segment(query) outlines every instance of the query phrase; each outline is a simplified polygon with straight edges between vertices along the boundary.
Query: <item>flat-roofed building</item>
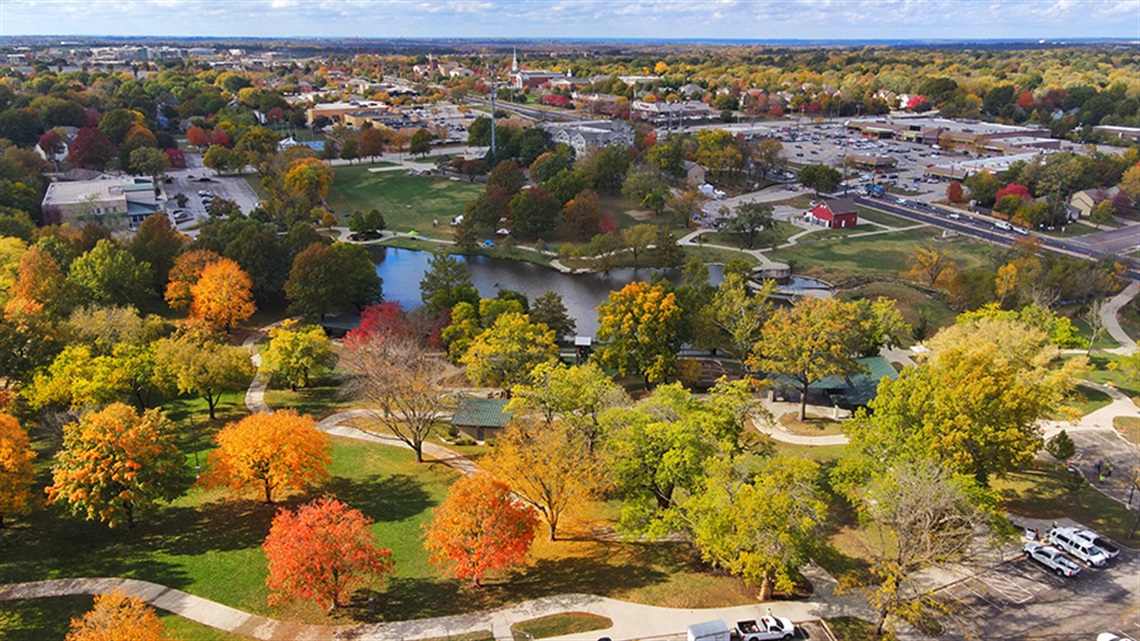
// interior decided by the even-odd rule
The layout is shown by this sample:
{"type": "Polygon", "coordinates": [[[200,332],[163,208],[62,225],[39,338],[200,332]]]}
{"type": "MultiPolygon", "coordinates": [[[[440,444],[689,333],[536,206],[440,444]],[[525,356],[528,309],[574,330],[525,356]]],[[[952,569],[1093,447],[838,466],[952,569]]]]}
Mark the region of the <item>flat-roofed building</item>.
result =
{"type": "Polygon", "coordinates": [[[78,226],[95,221],[111,229],[134,228],[165,204],[165,198],[156,193],[154,182],[149,178],[135,177],[105,177],[95,180],[49,183],[42,205],[46,217],[53,222],[68,223],[78,226]]]}

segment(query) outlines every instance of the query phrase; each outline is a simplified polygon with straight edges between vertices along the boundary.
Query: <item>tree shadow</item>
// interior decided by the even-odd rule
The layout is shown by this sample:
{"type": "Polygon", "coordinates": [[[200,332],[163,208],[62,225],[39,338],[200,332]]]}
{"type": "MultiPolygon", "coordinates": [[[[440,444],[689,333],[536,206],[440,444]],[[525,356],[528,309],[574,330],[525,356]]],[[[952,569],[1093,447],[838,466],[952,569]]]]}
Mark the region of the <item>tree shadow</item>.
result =
{"type": "Polygon", "coordinates": [[[320,488],[320,492],[332,494],[342,501],[380,522],[388,522],[401,521],[417,515],[434,506],[430,496],[422,484],[413,477],[403,474],[387,475],[372,474],[362,479],[353,479],[342,477],[335,477],[320,488]]]}
{"type": "Polygon", "coordinates": [[[219,500],[213,502],[191,507],[169,507],[156,514],[154,532],[147,538],[154,548],[173,554],[188,555],[200,555],[208,552],[244,549],[259,546],[267,535],[273,518],[282,505],[250,500],[219,500]]]}

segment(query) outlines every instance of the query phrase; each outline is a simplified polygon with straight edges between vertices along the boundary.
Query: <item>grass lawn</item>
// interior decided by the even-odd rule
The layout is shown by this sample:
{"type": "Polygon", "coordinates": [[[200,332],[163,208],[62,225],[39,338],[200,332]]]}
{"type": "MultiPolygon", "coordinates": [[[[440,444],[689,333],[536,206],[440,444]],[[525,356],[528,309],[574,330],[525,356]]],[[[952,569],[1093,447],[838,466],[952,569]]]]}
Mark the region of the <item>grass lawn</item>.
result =
{"type": "Polygon", "coordinates": [[[357,405],[356,401],[343,393],[342,385],[346,382],[349,373],[338,370],[323,379],[315,382],[306,388],[300,388],[295,391],[289,390],[288,386],[275,381],[266,391],[265,401],[273,409],[293,409],[302,414],[308,414],[319,420],[337,412],[357,405]]]}
{"type": "MultiPolygon", "coordinates": [[[[768,247],[774,247],[786,243],[789,237],[806,230],[787,221],[777,220],[774,224],[769,241],[765,242],[764,238],[758,238],[755,249],[764,249],[768,247]]],[[[700,235],[703,242],[708,243],[740,248],[745,248],[745,244],[739,235],[725,231],[717,231],[700,235]]]]}
{"type": "Polygon", "coordinates": [[[915,225],[917,222],[888,213],[864,207],[857,207],[859,219],[891,227],[903,227],[915,225]]]}
{"type": "Polygon", "coordinates": [[[1114,427],[1123,434],[1126,439],[1131,443],[1140,446],[1140,418],[1127,416],[1118,416],[1114,418],[1114,427]]]}
{"type": "Polygon", "coordinates": [[[1080,410],[1082,417],[1111,404],[1112,398],[1107,394],[1098,390],[1081,386],[1075,391],[1075,396],[1072,405],[1080,410]]]}
{"type": "Polygon", "coordinates": [[[409,176],[403,171],[370,172],[367,165],[333,167],[335,178],[327,198],[329,204],[339,215],[356,210],[367,211],[375,208],[383,212],[388,229],[404,232],[416,230],[422,233],[439,234],[439,229],[433,226],[434,219],[443,222],[463,213],[466,202],[476,199],[483,189],[483,185],[432,177],[409,176]]]}
{"type": "Polygon", "coordinates": [[[613,621],[607,617],[586,613],[575,612],[546,616],[512,624],[511,628],[514,638],[518,641],[523,641],[583,633],[612,627],[613,621]]]}
{"type": "Polygon", "coordinates": [[[751,264],[759,264],[759,261],[754,257],[746,253],[709,247],[697,246],[691,246],[685,245],[683,249],[686,255],[692,257],[696,257],[707,264],[727,264],[730,260],[737,259],[742,259],[751,264]]]}
{"type": "Polygon", "coordinates": [[[1060,226],[1053,230],[1043,229],[1036,231],[1039,233],[1047,236],[1060,238],[1065,237],[1081,236],[1102,231],[1090,225],[1079,222],[1066,224],[1062,233],[1060,226]]]}
{"type": "Polygon", "coordinates": [[[1003,508],[1013,513],[1028,517],[1050,520],[1062,517],[1068,517],[1132,548],[1140,547],[1140,535],[1129,539],[1128,535],[1136,518],[1135,514],[1086,483],[1075,492],[1066,488],[1066,473],[1064,465],[1048,461],[1039,461],[1036,465],[1039,469],[1030,469],[991,480],[991,486],[1001,494],[1003,508]]]}
{"type": "Polygon", "coordinates": [[[878,226],[864,223],[860,223],[853,227],[832,229],[824,228],[817,228],[809,234],[796,241],[800,243],[812,242],[836,238],[845,238],[857,234],[872,232],[881,232],[886,230],[878,226]]]}
{"type": "MultiPolygon", "coordinates": [[[[863,298],[873,300],[880,297],[892,299],[908,324],[914,327],[919,324],[924,315],[927,325],[927,333],[932,336],[940,329],[954,324],[957,313],[941,299],[933,297],[918,289],[902,283],[892,282],[873,282],[857,287],[841,291],[839,295],[842,300],[853,300],[863,298]]],[[[910,337],[903,336],[904,344],[909,344],[910,337]]]]}
{"type": "MultiPolygon", "coordinates": [[[[907,261],[914,247],[941,235],[939,230],[930,227],[862,237],[828,240],[803,244],[775,250],[767,255],[773,260],[791,264],[796,273],[818,278],[834,283],[840,283],[850,278],[881,276],[897,277],[908,271],[907,261]]],[[[983,264],[990,249],[984,244],[961,237],[944,245],[958,262],[961,269],[970,269],[983,264]]]]}
{"type": "MultiPolygon", "coordinates": [[[[93,607],[93,596],[69,596],[0,602],[0,637],[8,641],[38,641],[63,639],[68,632],[70,620],[81,616],[93,607]]],[[[161,610],[155,609],[156,613],[163,622],[168,634],[184,641],[229,641],[248,640],[248,637],[221,631],[161,610]]]]}
{"type": "MultiPolygon", "coordinates": [[[[1102,330],[1097,339],[1093,345],[1093,349],[1113,349],[1119,347],[1119,343],[1106,331],[1102,330]]],[[[1078,317],[1073,317],[1071,320],[1072,324],[1077,328],[1079,336],[1086,340],[1091,339],[1092,335],[1091,329],[1085,319],[1078,317]]]]}
{"type": "Polygon", "coordinates": [[[778,417],[779,423],[789,430],[793,434],[812,436],[834,435],[843,433],[842,423],[831,418],[808,415],[804,421],[800,421],[796,412],[790,412],[778,417]]]}
{"type": "Polygon", "coordinates": [[[1128,380],[1119,369],[1110,369],[1121,357],[1114,354],[1094,353],[1088,357],[1089,368],[1083,378],[1097,383],[1111,385],[1130,397],[1135,401],[1140,400],[1140,389],[1128,380]]]}

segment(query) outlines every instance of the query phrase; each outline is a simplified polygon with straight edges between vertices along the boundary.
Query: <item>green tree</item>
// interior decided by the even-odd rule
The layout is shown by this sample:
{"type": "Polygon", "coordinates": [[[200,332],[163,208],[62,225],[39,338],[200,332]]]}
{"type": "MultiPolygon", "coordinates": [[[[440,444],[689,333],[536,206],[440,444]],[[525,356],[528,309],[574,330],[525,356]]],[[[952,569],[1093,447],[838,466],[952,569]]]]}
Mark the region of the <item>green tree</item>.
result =
{"type": "Polygon", "coordinates": [[[161,340],[156,346],[156,366],[162,386],[182,394],[192,394],[200,397],[207,402],[210,419],[216,419],[215,410],[225,394],[245,391],[255,373],[255,369],[246,350],[239,346],[231,346],[212,339],[203,339],[189,334],[161,340]]]}
{"type": "Polygon", "coordinates": [[[459,302],[477,303],[479,299],[478,293],[471,283],[471,274],[469,268],[454,257],[443,253],[437,253],[429,261],[428,269],[420,283],[421,299],[433,312],[454,308],[459,302]]]}
{"type": "Polygon", "coordinates": [[[1064,429],[1045,442],[1045,448],[1057,461],[1066,461],[1074,456],[1076,452],[1075,444],[1064,429]]]}
{"type": "Polygon", "coordinates": [[[771,296],[775,293],[776,285],[775,280],[767,279],[759,291],[750,293],[746,278],[738,273],[726,272],[724,278],[714,297],[711,307],[714,321],[721,334],[720,344],[724,345],[729,355],[744,363],[763,335],[764,326],[772,312],[771,296]]]}
{"type": "Polygon", "coordinates": [[[679,347],[677,331],[683,313],[673,294],[660,285],[652,285],[642,282],[634,282],[617,291],[610,293],[607,300],[598,307],[599,328],[596,336],[602,344],[598,352],[600,362],[619,371],[623,376],[632,373],[640,374],[647,384],[662,382],[672,372],[679,347]]]}
{"type": "Polygon", "coordinates": [[[71,266],[68,277],[81,291],[88,300],[97,302],[122,305],[140,302],[145,296],[153,279],[149,263],[139,262],[127,251],[118,247],[113,241],[104,239],[99,241],[92,250],[75,259],[71,266]]]}
{"type": "Polygon", "coordinates": [[[772,217],[773,207],[767,204],[754,202],[737,205],[734,218],[727,227],[728,231],[739,236],[749,250],[753,249],[757,240],[759,240],[763,233],[772,229],[774,222],[772,217]]]}
{"type": "Polygon", "coordinates": [[[557,359],[539,363],[530,373],[528,382],[512,386],[511,401],[507,408],[513,411],[526,410],[538,412],[549,426],[559,417],[584,439],[588,451],[591,455],[604,436],[600,419],[603,412],[611,408],[628,405],[630,401],[623,388],[619,385],[597,365],[591,362],[575,366],[568,366],[557,359]]]}
{"type": "Polygon", "coordinates": [[[129,167],[133,173],[152,177],[156,183],[162,179],[170,167],[170,163],[166,154],[160,149],[149,147],[141,147],[131,151],[129,158],[129,167]]]}
{"type": "Polygon", "coordinates": [[[288,319],[279,326],[269,331],[270,342],[262,352],[262,368],[272,376],[279,377],[288,383],[292,391],[300,387],[307,387],[311,381],[320,379],[335,367],[337,358],[330,341],[322,328],[316,325],[300,326],[296,320],[288,319]]]}
{"type": "Polygon", "coordinates": [[[433,137],[427,129],[419,128],[411,135],[409,142],[409,153],[414,156],[418,155],[425,156],[430,152],[430,148],[433,137]]]}
{"type": "Polygon", "coordinates": [[[386,229],[386,222],[382,213],[376,209],[372,209],[366,213],[358,211],[354,212],[351,216],[348,225],[351,232],[358,233],[362,233],[377,232],[386,229]]]}
{"type": "Polygon", "coordinates": [[[553,331],[556,342],[566,341],[576,333],[576,324],[573,318],[569,316],[560,294],[554,291],[548,290],[534,300],[531,305],[529,314],[532,322],[544,324],[553,331]]]}
{"type": "Polygon", "coordinates": [[[805,186],[813,189],[817,197],[821,192],[830,193],[835,191],[843,180],[840,172],[829,165],[819,164],[804,166],[799,172],[799,180],[805,186]]]}
{"type": "Polygon", "coordinates": [[[163,293],[176,257],[186,245],[188,239],[174,228],[167,216],[159,211],[145,219],[127,246],[128,250],[138,263],[148,263],[151,267],[153,289],[158,295],[163,293]]]}
{"type": "Polygon", "coordinates": [[[46,488],[49,502],[63,504],[73,514],[84,515],[87,520],[100,520],[113,527],[124,522],[130,527],[134,526],[136,514],[151,510],[159,500],[172,501],[185,490],[187,478],[186,456],[177,448],[175,426],[157,409],[140,414],[129,406],[117,402],[100,411],[86,414],[77,422],[64,426],[63,447],[54,459],[52,485],[46,488]]]}
{"type": "Polygon", "coordinates": [[[467,366],[467,376],[475,385],[507,387],[526,381],[531,371],[537,364],[558,359],[558,348],[552,331],[544,325],[532,323],[525,314],[510,312],[498,316],[493,325],[474,338],[465,354],[460,361],[467,366]]]}
{"type": "Polygon", "coordinates": [[[524,236],[532,239],[552,229],[558,221],[561,211],[561,204],[542,187],[532,187],[518,193],[510,202],[509,207],[513,223],[513,229],[524,236]]]}
{"type": "Polygon", "coordinates": [[[780,375],[798,383],[800,390],[800,421],[805,420],[808,390],[811,383],[833,375],[843,374],[855,371],[858,367],[849,346],[849,331],[856,318],[855,305],[832,298],[805,297],[795,302],[792,307],[779,309],[766,322],[762,332],[763,340],[757,344],[746,363],[755,370],[780,375]]]}

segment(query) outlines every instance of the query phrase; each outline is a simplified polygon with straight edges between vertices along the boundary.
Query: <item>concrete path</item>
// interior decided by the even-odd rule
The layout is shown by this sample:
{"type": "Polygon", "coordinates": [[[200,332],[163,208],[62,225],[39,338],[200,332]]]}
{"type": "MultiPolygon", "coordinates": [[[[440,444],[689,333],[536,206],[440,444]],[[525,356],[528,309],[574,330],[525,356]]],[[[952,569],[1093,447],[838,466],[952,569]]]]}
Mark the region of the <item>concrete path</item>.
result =
{"type": "Polygon", "coordinates": [[[1119,322],[1118,312],[1140,292],[1140,284],[1133,282],[1121,292],[1103,305],[1101,311],[1102,322],[1106,330],[1113,339],[1120,343],[1121,347],[1106,351],[1118,354],[1129,354],[1137,349],[1137,342],[1124,331],[1119,322]]]}

